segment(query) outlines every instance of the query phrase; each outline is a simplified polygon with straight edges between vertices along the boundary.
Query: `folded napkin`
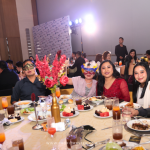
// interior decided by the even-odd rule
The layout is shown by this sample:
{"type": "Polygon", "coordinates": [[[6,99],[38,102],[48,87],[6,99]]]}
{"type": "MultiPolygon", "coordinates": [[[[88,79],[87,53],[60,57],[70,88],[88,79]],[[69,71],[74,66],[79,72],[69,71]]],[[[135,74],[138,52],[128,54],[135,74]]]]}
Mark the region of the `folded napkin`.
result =
{"type": "Polygon", "coordinates": [[[64,122],[61,122],[57,123],[52,123],[52,127],[57,129],[55,130],[57,131],[64,131],[65,130],[65,126],[64,122]]]}
{"type": "Polygon", "coordinates": [[[7,125],[7,126],[11,124],[11,120],[10,122],[7,118],[4,118],[1,122],[0,120],[0,124],[7,125]]]}

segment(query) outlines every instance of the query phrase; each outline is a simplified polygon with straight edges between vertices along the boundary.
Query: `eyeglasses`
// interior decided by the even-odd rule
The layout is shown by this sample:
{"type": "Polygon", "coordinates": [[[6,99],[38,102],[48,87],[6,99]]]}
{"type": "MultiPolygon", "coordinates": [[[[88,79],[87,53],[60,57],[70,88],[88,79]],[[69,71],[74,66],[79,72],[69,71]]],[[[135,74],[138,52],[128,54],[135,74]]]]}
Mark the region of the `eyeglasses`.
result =
{"type": "Polygon", "coordinates": [[[24,72],[25,71],[29,70],[34,69],[34,64],[29,64],[27,63],[23,68],[24,72]]]}

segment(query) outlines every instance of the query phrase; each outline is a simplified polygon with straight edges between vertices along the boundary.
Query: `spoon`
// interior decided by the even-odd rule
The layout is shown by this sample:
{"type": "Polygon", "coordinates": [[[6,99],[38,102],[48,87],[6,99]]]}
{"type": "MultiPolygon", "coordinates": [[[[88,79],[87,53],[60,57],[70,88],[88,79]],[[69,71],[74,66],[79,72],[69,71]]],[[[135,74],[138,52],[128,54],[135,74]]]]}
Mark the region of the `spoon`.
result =
{"type": "Polygon", "coordinates": [[[86,146],[90,148],[90,147],[94,147],[101,144],[105,144],[109,142],[110,139],[106,139],[106,140],[98,142],[97,142],[94,144],[86,144],[86,146]]]}
{"type": "Polygon", "coordinates": [[[136,117],[132,117],[137,120],[144,125],[148,125],[146,124],[141,121],[136,117]]]}

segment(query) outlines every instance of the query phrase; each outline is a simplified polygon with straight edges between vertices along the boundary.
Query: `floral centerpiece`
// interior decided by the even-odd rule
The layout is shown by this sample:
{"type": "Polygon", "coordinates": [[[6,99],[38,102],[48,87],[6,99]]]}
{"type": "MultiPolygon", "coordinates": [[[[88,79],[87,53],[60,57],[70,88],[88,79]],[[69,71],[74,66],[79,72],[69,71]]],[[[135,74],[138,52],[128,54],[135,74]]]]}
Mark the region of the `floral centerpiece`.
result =
{"type": "Polygon", "coordinates": [[[43,61],[40,61],[38,57],[38,55],[36,55],[36,67],[39,69],[41,80],[46,86],[50,91],[51,89],[51,93],[55,93],[56,87],[61,85],[66,86],[66,85],[68,82],[68,78],[69,77],[65,76],[64,68],[65,68],[66,55],[61,55],[61,50],[59,50],[56,55],[54,60],[52,64],[53,66],[51,70],[50,69],[50,68],[47,61],[46,60],[46,54],[44,57],[43,61]]]}

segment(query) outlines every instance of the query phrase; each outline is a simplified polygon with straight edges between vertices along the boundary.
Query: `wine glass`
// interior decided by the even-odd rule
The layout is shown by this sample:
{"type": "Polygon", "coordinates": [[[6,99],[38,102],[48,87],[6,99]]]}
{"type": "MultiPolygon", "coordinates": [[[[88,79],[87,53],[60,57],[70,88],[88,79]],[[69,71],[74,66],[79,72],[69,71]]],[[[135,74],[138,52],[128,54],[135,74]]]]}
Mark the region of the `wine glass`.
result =
{"type": "Polygon", "coordinates": [[[47,130],[50,135],[51,140],[53,144],[52,149],[52,150],[56,150],[57,149],[57,145],[54,144],[55,140],[54,135],[56,132],[56,127],[55,129],[54,124],[55,122],[54,117],[48,116],[47,119],[47,130]]]}
{"type": "Polygon", "coordinates": [[[0,144],[3,144],[6,138],[5,139],[4,127],[3,129],[3,124],[1,122],[0,127],[0,144]]]}
{"type": "Polygon", "coordinates": [[[7,110],[6,110],[8,106],[7,98],[5,97],[3,97],[2,100],[2,106],[5,111],[5,116],[7,119],[7,110]]]}
{"type": "Polygon", "coordinates": [[[55,93],[57,98],[59,99],[60,95],[61,95],[60,90],[59,86],[58,88],[57,86],[55,93]]]}
{"type": "Polygon", "coordinates": [[[45,119],[46,118],[46,114],[48,109],[46,102],[42,107],[42,111],[44,114],[45,119]]]}

